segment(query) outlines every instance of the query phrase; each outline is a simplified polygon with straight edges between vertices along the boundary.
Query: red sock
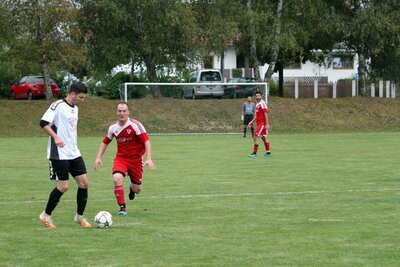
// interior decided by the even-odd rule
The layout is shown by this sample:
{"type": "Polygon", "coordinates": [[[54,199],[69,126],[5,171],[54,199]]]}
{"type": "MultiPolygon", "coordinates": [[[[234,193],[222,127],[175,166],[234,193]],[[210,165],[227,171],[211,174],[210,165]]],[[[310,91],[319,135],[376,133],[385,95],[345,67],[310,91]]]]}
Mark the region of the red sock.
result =
{"type": "Polygon", "coordinates": [[[114,194],[116,198],[117,202],[120,207],[123,206],[125,206],[124,191],[123,185],[118,185],[120,186],[114,186],[114,194]]]}
{"type": "Polygon", "coordinates": [[[253,149],[253,153],[257,153],[259,145],[254,145],[253,149]]]}
{"type": "Polygon", "coordinates": [[[264,143],[265,145],[266,152],[270,152],[270,142],[266,142],[264,143]]]}

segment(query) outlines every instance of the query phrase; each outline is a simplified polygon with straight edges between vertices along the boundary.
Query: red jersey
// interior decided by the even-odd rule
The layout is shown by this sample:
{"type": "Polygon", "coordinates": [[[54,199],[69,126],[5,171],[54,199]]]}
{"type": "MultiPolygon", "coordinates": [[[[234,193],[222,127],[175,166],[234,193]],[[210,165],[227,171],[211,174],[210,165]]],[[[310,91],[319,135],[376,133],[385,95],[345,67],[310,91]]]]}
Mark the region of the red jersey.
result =
{"type": "Polygon", "coordinates": [[[149,138],[145,129],[142,124],[138,121],[130,118],[123,126],[119,126],[118,122],[114,122],[108,129],[107,133],[103,139],[103,143],[108,145],[112,140],[114,136],[117,141],[117,150],[116,157],[133,158],[138,158],[142,157],[145,152],[145,148],[144,144],[149,138]]]}
{"type": "Polygon", "coordinates": [[[256,121],[257,125],[265,125],[267,124],[266,120],[265,115],[264,113],[268,113],[268,109],[267,105],[265,101],[261,99],[256,105],[256,109],[255,113],[256,117],[256,121]]]}

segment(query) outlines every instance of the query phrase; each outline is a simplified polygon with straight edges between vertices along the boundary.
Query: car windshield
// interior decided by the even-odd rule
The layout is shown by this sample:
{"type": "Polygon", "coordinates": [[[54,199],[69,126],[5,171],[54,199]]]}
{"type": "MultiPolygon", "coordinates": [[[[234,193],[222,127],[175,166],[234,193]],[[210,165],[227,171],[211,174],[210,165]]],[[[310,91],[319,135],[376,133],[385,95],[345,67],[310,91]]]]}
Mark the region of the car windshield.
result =
{"type": "Polygon", "coordinates": [[[35,77],[34,82],[35,83],[44,83],[44,81],[43,77],[35,77]]]}
{"type": "Polygon", "coordinates": [[[27,79],[27,77],[25,77],[21,78],[21,80],[19,82],[19,84],[24,84],[27,79]]]}
{"type": "Polygon", "coordinates": [[[207,81],[205,82],[212,81],[221,81],[221,77],[219,73],[220,72],[210,71],[208,72],[202,72],[201,75],[200,80],[203,81],[207,81]]]}

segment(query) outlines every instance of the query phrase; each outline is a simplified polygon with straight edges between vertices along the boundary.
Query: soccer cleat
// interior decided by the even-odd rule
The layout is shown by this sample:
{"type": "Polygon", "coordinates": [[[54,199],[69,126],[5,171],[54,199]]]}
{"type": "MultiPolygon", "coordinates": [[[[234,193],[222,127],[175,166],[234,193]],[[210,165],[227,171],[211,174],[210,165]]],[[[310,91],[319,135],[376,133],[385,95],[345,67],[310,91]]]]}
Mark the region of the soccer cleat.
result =
{"type": "Polygon", "coordinates": [[[252,153],[247,157],[253,158],[257,157],[257,154],[253,152],[254,153],[252,153]]]}
{"type": "Polygon", "coordinates": [[[127,215],[127,211],[125,210],[120,210],[118,213],[119,216],[126,216],[127,215]]]}
{"type": "Polygon", "coordinates": [[[272,155],[270,152],[266,152],[268,153],[264,154],[264,157],[268,158],[273,156],[272,155]]]}
{"type": "Polygon", "coordinates": [[[135,198],[135,192],[133,192],[132,188],[130,188],[129,199],[132,200],[135,198]]]}
{"type": "Polygon", "coordinates": [[[56,225],[54,225],[52,220],[51,216],[46,214],[44,210],[39,216],[39,217],[41,221],[44,226],[44,227],[49,228],[56,228],[56,225]]]}
{"type": "Polygon", "coordinates": [[[80,215],[76,214],[74,218],[74,221],[82,227],[87,228],[93,227],[92,226],[83,215],[80,215]]]}

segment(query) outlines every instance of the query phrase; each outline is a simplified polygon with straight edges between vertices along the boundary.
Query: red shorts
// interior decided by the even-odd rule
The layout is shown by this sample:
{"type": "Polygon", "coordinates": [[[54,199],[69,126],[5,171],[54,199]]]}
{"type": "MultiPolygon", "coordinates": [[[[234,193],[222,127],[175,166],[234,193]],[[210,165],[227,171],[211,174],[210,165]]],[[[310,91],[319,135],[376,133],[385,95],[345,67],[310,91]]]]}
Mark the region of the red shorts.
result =
{"type": "Polygon", "coordinates": [[[116,173],[120,173],[125,176],[127,174],[129,175],[131,182],[138,185],[142,184],[143,164],[142,158],[127,159],[123,158],[116,157],[114,160],[114,165],[112,170],[113,174],[116,173]]]}
{"type": "Polygon", "coordinates": [[[265,136],[268,134],[267,127],[263,124],[259,124],[261,125],[257,125],[257,127],[255,133],[254,133],[256,137],[260,137],[265,136]]]}

